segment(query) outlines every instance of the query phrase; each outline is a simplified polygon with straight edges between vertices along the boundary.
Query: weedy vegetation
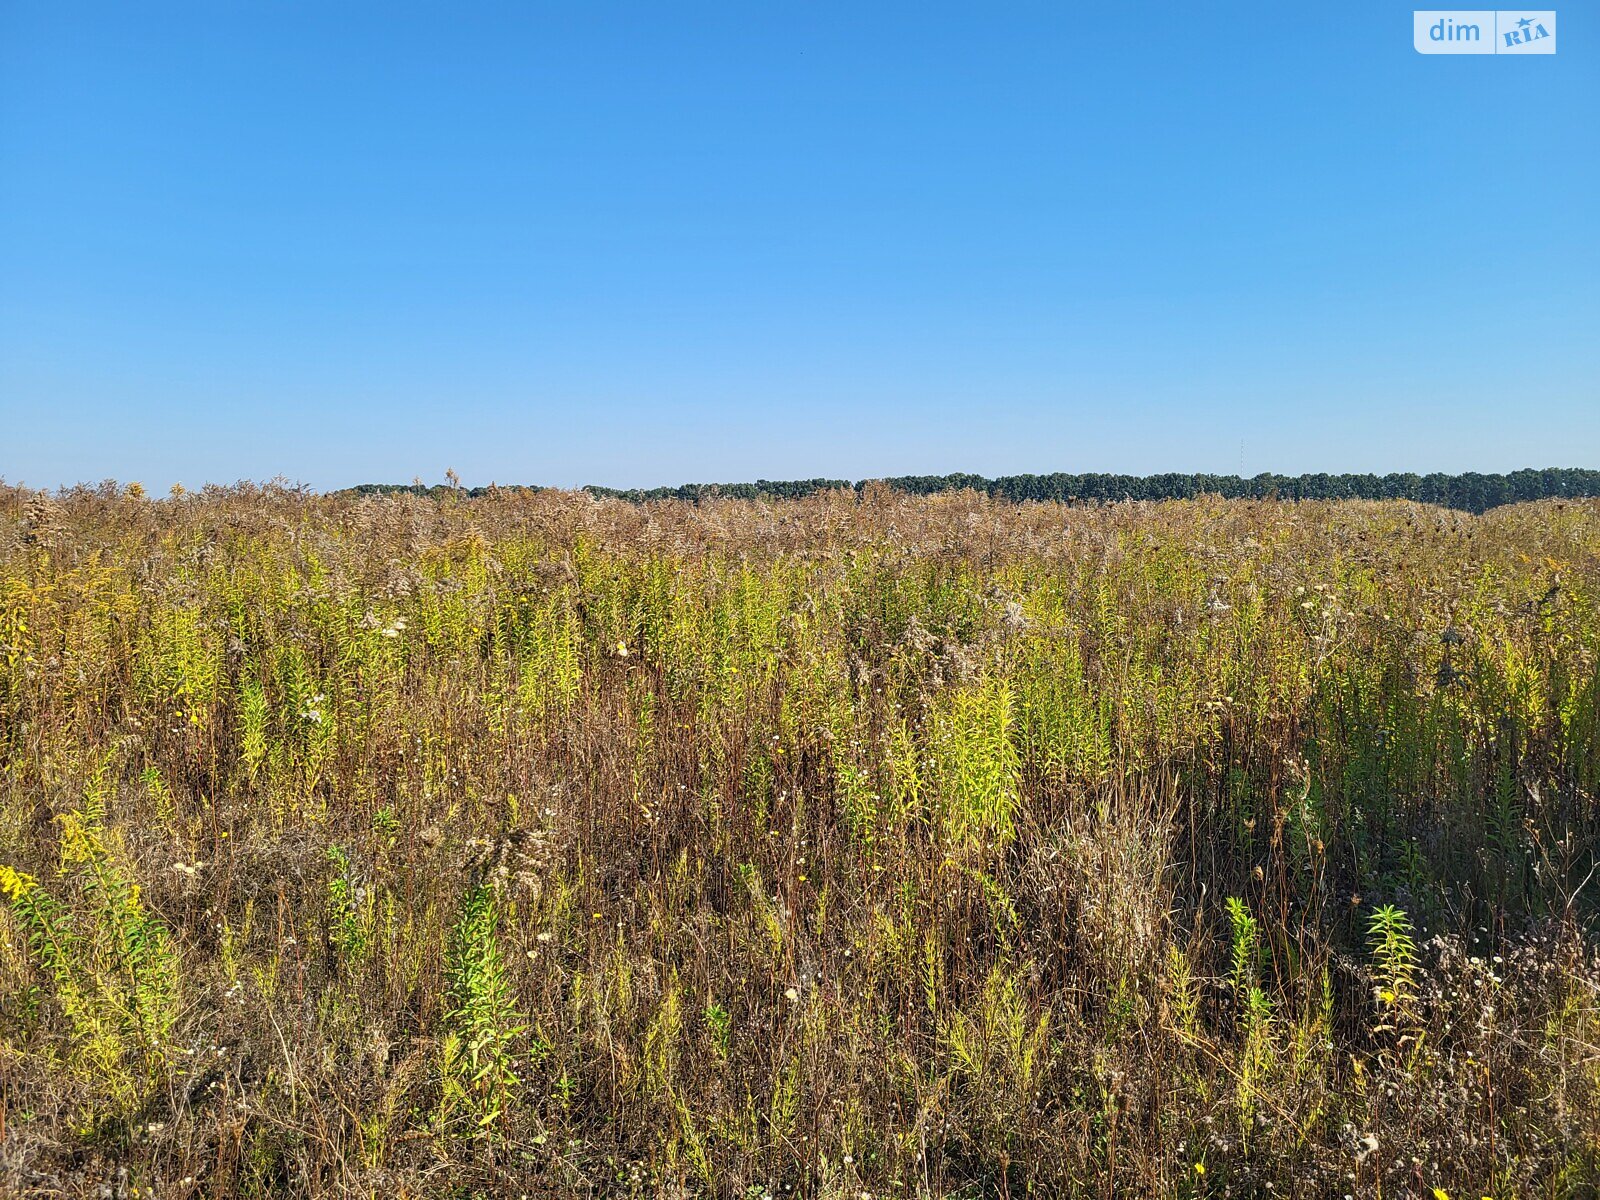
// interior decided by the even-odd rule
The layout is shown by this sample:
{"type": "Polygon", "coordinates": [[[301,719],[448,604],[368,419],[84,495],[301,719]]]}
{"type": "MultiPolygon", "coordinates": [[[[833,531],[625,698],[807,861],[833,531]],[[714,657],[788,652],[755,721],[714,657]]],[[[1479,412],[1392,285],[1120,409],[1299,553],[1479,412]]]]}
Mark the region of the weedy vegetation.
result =
{"type": "Polygon", "coordinates": [[[1600,501],[1541,501],[1470,515],[1402,501],[1013,504],[971,492],[914,498],[876,485],[785,500],[632,503],[574,492],[321,497],[282,486],[215,488],[162,500],[108,485],[49,495],[0,486],[0,1192],[16,1196],[1185,1197],[1583,1197],[1600,1190],[1600,960],[1595,933],[1600,732],[1600,501]]]}

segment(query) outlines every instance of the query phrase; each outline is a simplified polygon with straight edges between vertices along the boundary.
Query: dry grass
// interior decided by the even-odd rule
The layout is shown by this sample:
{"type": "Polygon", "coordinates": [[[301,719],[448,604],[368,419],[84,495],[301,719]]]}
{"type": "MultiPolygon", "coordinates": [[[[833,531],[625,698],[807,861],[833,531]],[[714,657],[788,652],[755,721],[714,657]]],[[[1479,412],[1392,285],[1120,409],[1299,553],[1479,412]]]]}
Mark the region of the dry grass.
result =
{"type": "Polygon", "coordinates": [[[459,500],[320,498],[280,489],[214,489],[157,503],[110,486],[53,497],[0,488],[0,1190],[27,1196],[1332,1196],[1579,1197],[1600,1187],[1600,969],[1592,928],[1600,745],[1600,502],[1539,503],[1473,517],[1400,503],[1009,506],[965,493],[916,500],[874,488],[778,504],[632,505],[558,493],[459,500]]]}

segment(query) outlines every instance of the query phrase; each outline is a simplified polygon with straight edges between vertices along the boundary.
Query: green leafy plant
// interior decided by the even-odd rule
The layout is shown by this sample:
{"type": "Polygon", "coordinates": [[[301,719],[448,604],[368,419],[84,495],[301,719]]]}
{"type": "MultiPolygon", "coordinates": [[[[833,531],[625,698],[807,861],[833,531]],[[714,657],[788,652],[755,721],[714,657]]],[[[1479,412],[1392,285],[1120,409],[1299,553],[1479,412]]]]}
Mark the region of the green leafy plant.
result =
{"type": "Polygon", "coordinates": [[[1226,909],[1229,917],[1231,932],[1230,980],[1235,990],[1241,997],[1246,996],[1257,981],[1261,948],[1259,923],[1243,900],[1230,896],[1226,901],[1226,909]]]}
{"type": "Polygon", "coordinates": [[[1377,981],[1375,998],[1381,1013],[1389,1019],[1407,1014],[1416,997],[1417,954],[1410,921],[1405,912],[1391,903],[1375,908],[1368,921],[1368,939],[1372,954],[1377,981]]]}
{"type": "Polygon", "coordinates": [[[326,910],[329,929],[329,938],[340,962],[348,968],[358,965],[367,955],[372,904],[368,888],[357,876],[348,854],[337,845],[328,848],[326,856],[334,871],[329,880],[326,910]]]}
{"type": "Polygon", "coordinates": [[[60,870],[71,902],[52,896],[33,875],[0,866],[0,888],[25,932],[33,958],[52,986],[51,995],[71,1028],[69,1053],[116,1105],[129,1105],[164,1071],[173,1049],[169,1037],[179,1009],[179,959],[165,925],[147,909],[103,823],[103,804],[95,785],[79,809],[60,816],[60,870]]]}
{"type": "Polygon", "coordinates": [[[484,1131],[502,1118],[514,1098],[520,1081],[514,1070],[513,1046],[526,1030],[516,1012],[498,938],[500,913],[493,887],[479,882],[467,890],[450,936],[447,961],[448,1005],[445,1014],[446,1032],[442,1045],[443,1096],[440,1115],[445,1125],[464,1115],[475,1131],[484,1131]]]}

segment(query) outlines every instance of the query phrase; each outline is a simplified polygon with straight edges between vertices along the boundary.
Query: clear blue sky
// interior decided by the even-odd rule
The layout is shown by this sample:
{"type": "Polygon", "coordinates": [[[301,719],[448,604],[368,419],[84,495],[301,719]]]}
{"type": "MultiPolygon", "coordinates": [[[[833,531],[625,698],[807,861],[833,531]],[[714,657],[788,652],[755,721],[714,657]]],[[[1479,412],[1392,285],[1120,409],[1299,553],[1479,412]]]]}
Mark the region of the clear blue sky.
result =
{"type": "Polygon", "coordinates": [[[1408,9],[1390,4],[1068,4],[482,3],[0,0],[0,476],[38,486],[114,477],[154,487],[283,475],[321,487],[459,473],[466,483],[620,484],[973,471],[1500,470],[1532,465],[1600,466],[1600,55],[1593,6],[1563,9],[1553,57],[1418,56],[1408,9]]]}

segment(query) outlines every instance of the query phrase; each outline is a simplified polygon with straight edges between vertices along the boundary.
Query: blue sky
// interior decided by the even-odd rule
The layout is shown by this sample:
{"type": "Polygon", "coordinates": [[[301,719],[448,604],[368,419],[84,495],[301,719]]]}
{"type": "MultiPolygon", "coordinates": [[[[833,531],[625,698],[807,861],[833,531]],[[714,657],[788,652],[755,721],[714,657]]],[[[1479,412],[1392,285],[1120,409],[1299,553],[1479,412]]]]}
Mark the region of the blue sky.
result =
{"type": "Polygon", "coordinates": [[[0,476],[40,486],[113,477],[158,487],[284,475],[322,488],[459,472],[466,483],[624,484],[941,472],[1475,470],[1600,465],[1600,52],[1588,10],[1562,10],[1556,57],[1418,56],[1409,9],[1394,6],[943,4],[127,2],[0,0],[0,476]]]}

